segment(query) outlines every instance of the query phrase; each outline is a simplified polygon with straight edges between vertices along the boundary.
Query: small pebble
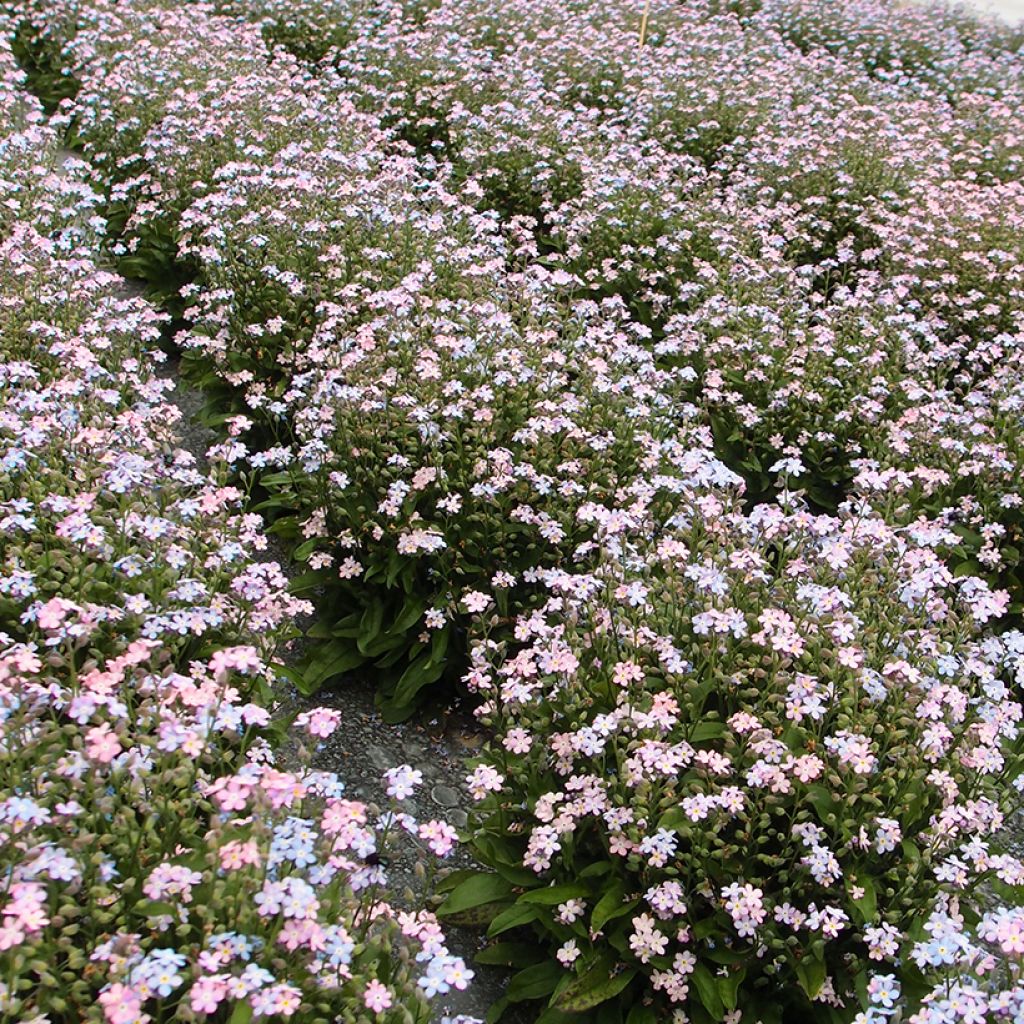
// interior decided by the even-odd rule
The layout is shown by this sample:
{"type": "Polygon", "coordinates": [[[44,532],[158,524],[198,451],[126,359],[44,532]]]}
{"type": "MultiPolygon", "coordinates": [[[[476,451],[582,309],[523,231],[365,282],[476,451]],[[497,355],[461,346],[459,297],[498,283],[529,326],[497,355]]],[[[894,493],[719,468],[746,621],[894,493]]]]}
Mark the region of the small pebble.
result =
{"type": "Polygon", "coordinates": [[[367,754],[370,762],[374,767],[382,771],[394,766],[395,761],[394,756],[383,748],[378,746],[370,746],[367,750],[367,754]]]}
{"type": "Polygon", "coordinates": [[[431,797],[438,805],[449,808],[456,808],[459,802],[459,794],[453,787],[442,785],[437,785],[431,791],[431,797]]]}

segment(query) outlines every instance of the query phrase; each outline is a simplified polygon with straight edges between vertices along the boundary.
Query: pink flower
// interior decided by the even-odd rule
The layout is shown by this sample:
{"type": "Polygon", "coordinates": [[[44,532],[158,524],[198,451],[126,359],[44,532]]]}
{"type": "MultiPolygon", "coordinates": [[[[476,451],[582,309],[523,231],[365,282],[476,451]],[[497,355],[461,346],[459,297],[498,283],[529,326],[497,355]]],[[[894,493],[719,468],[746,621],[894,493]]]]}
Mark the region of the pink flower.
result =
{"type": "Polygon", "coordinates": [[[403,764],[387,770],[384,775],[388,795],[398,800],[403,800],[413,795],[416,789],[423,781],[423,773],[407,764],[403,764]]]}
{"type": "Polygon", "coordinates": [[[190,991],[190,1001],[191,1009],[197,1013],[213,1013],[218,1009],[219,1005],[227,996],[227,982],[223,975],[215,974],[205,977],[199,978],[193,985],[190,991]]]}
{"type": "Polygon", "coordinates": [[[298,1009],[301,1002],[301,992],[294,986],[287,984],[277,984],[266,991],[269,998],[272,1011],[286,1017],[291,1017],[298,1009]]]}
{"type": "Polygon", "coordinates": [[[210,788],[208,792],[213,796],[222,811],[226,812],[243,810],[247,805],[252,789],[251,781],[236,777],[218,779],[210,788]]]}
{"type": "Polygon", "coordinates": [[[221,681],[225,677],[228,671],[233,670],[243,674],[252,674],[259,671],[262,666],[262,662],[255,648],[250,646],[238,646],[219,650],[214,653],[209,662],[210,670],[214,677],[221,681]]]}
{"type": "Polygon", "coordinates": [[[295,724],[305,729],[310,736],[318,738],[328,738],[337,728],[341,719],[341,713],[337,710],[319,707],[296,717],[295,724]]]}
{"type": "Polygon", "coordinates": [[[468,612],[473,614],[481,612],[487,607],[490,602],[490,598],[485,594],[478,591],[468,591],[462,598],[463,605],[468,612]]]}
{"type": "Polygon", "coordinates": [[[123,749],[117,736],[113,733],[109,724],[105,723],[100,726],[94,727],[86,732],[86,753],[88,757],[101,763],[110,763],[123,749]]]}
{"type": "Polygon", "coordinates": [[[502,741],[504,747],[512,753],[521,754],[527,753],[531,748],[533,744],[533,739],[525,729],[519,728],[514,728],[509,731],[502,741]]]}
{"type": "Polygon", "coordinates": [[[570,939],[561,946],[556,952],[556,957],[562,965],[568,967],[581,955],[576,940],[570,939]]]}
{"type": "Polygon", "coordinates": [[[489,765],[481,764],[476,767],[471,775],[466,777],[467,784],[474,799],[479,800],[483,799],[487,792],[496,792],[500,791],[505,780],[502,775],[489,765]]]}
{"type": "Polygon", "coordinates": [[[74,607],[72,603],[63,599],[54,597],[39,608],[37,616],[37,623],[40,629],[51,631],[59,629],[64,620],[74,607]]]}
{"type": "Polygon", "coordinates": [[[419,838],[427,842],[428,846],[435,855],[443,857],[450,853],[457,839],[457,831],[445,821],[433,820],[420,825],[418,831],[419,838]]]}
{"type": "Polygon", "coordinates": [[[5,951],[13,948],[21,944],[25,939],[25,932],[10,920],[6,920],[0,927],[0,951],[5,951]]]}
{"type": "Polygon", "coordinates": [[[627,686],[632,682],[639,682],[643,680],[644,676],[643,669],[636,662],[630,661],[625,661],[614,666],[613,673],[613,679],[616,684],[620,686],[627,686]]]}
{"type": "Polygon", "coordinates": [[[219,852],[219,857],[222,869],[226,871],[237,870],[247,865],[257,866],[261,860],[258,844],[252,840],[245,842],[233,840],[224,845],[219,852]]]}
{"type": "Polygon", "coordinates": [[[138,994],[132,989],[120,983],[115,983],[99,994],[99,1001],[103,1009],[105,1018],[108,1024],[138,1024],[151,1020],[150,1015],[142,1014],[142,1003],[138,994]]]}
{"type": "Polygon", "coordinates": [[[376,1013],[380,1013],[393,1005],[392,995],[386,986],[379,981],[375,979],[369,982],[363,995],[364,1003],[366,1008],[376,1013]]]}

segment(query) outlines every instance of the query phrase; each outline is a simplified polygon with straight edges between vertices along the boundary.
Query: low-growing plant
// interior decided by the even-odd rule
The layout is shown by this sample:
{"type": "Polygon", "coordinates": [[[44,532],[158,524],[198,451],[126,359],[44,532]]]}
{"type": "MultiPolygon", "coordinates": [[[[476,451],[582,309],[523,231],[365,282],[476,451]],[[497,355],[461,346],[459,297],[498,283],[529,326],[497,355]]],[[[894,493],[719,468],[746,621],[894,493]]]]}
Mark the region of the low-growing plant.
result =
{"type": "Polygon", "coordinates": [[[964,181],[952,181],[934,185],[926,204],[871,226],[879,239],[878,255],[889,289],[910,299],[910,308],[933,329],[939,343],[932,352],[922,352],[922,357],[943,374],[942,382],[960,388],[969,387],[997,369],[1011,341],[1024,328],[1024,246],[1021,226],[1024,221],[1024,189],[1018,181],[986,187],[964,181]]]}
{"type": "MultiPolygon", "coordinates": [[[[60,625],[40,625],[43,637],[71,642],[40,651],[34,643],[6,645],[0,656],[4,748],[0,835],[7,850],[0,939],[4,969],[2,1009],[9,1019],[92,1020],[116,1024],[133,1020],[220,1020],[226,1009],[235,1020],[264,1016],[355,1020],[368,1010],[377,1021],[429,1021],[428,996],[467,984],[473,973],[446,949],[434,915],[395,909],[383,899],[386,872],[366,859],[385,856],[396,832],[420,833],[441,853],[450,850],[455,832],[441,823],[422,823],[393,812],[375,821],[373,808],[342,797],[344,787],[335,774],[276,766],[263,738],[271,717],[264,705],[273,676],[254,647],[224,647],[181,674],[172,670],[168,651],[159,641],[135,640],[114,657],[90,658],[91,635],[66,618],[60,625]]],[[[319,708],[304,715],[304,724],[315,743],[335,729],[340,713],[319,708]]]]}
{"type": "Polygon", "coordinates": [[[295,455],[278,448],[264,458],[285,468],[264,481],[277,492],[270,504],[299,510],[293,529],[302,542],[297,552],[312,568],[302,583],[334,595],[318,635],[331,638],[305,685],[315,685],[372,658],[398,680],[383,690],[389,715],[408,715],[424,687],[460,666],[466,626],[483,592],[494,590],[499,611],[507,617],[529,603],[541,571],[570,563],[590,548],[597,509],[625,494],[642,503],[658,499],[671,505],[673,491],[647,485],[644,475],[691,458],[691,439],[703,436],[692,420],[696,411],[683,400],[689,374],[656,370],[640,330],[626,322],[619,307],[581,304],[568,320],[556,289],[543,272],[507,280],[505,302],[448,303],[443,312],[412,318],[402,304],[359,330],[347,351],[337,352],[334,341],[306,353],[318,370],[293,379],[291,393],[297,442],[295,455]]]}
{"type": "Polygon", "coordinates": [[[310,366],[304,351],[316,337],[321,351],[344,344],[351,331],[397,303],[411,309],[487,291],[490,276],[504,266],[505,248],[493,221],[465,206],[440,182],[424,182],[409,156],[389,156],[374,143],[355,137],[321,148],[296,144],[281,151],[272,165],[228,164],[216,174],[217,187],[194,204],[183,217],[182,257],[196,261],[201,281],[185,290],[194,327],[181,343],[230,384],[247,389],[250,408],[280,413],[282,406],[268,407],[288,391],[291,375],[310,366]]]}
{"type": "MultiPolygon", "coordinates": [[[[5,1020],[110,1023],[287,1018],[427,1022],[433,995],[466,986],[473,973],[449,951],[433,914],[391,903],[384,857],[402,831],[442,858],[456,838],[451,826],[347,800],[336,774],[310,770],[302,753],[277,761],[273,749],[286,727],[270,711],[283,682],[276,662],[309,605],[290,594],[279,564],[259,558],[268,545],[259,516],[244,510],[245,491],[229,483],[232,442],[210,448],[204,470],[178,444],[179,410],[166,400],[172,384],[157,377],[157,343],[165,317],[99,265],[99,230],[90,221],[96,197],[79,180],[81,164],[32,214],[40,229],[22,221],[29,197],[53,185],[54,134],[42,130],[38,166],[13,163],[4,180],[9,218],[0,247],[0,331],[5,341],[0,373],[0,617],[0,1012],[5,1020]]],[[[298,717],[308,751],[337,728],[341,713],[319,707],[298,717]]],[[[392,796],[407,795],[414,778],[404,768],[387,776],[392,796]]],[[[0,82],[0,92],[23,85],[14,74],[0,82]]],[[[0,145],[0,154],[22,155],[19,146],[0,145]]]]}
{"type": "Polygon", "coordinates": [[[744,245],[743,227],[720,220],[704,169],[690,157],[668,153],[652,141],[639,144],[624,141],[581,160],[582,185],[579,193],[546,215],[551,225],[552,264],[577,277],[586,292],[598,298],[618,294],[637,319],[648,327],[660,326],[671,312],[685,307],[700,288],[701,276],[712,273],[744,245]]]}
{"type": "Polygon", "coordinates": [[[374,21],[383,16],[383,11],[390,5],[372,0],[290,0],[219,0],[215,5],[219,13],[241,17],[258,24],[269,48],[282,47],[304,62],[316,64],[332,51],[349,43],[367,20],[374,21]]]}
{"type": "MultiPolygon", "coordinates": [[[[1007,683],[1017,672],[1020,637],[984,637],[983,626],[1006,609],[1007,597],[973,577],[955,578],[934,552],[930,528],[893,529],[877,517],[849,508],[837,518],[813,517],[790,498],[740,514],[729,494],[707,492],[682,508],[663,530],[650,520],[632,529],[610,509],[594,570],[550,572],[548,604],[518,619],[513,640],[487,638],[487,615],[467,680],[483,701],[477,715],[496,733],[467,781],[480,806],[469,828],[476,853],[495,873],[463,881],[448,907],[487,903],[492,937],[524,927],[547,943],[544,954],[534,949],[509,998],[547,998],[552,1010],[580,1012],[613,1000],[632,1021],[660,1020],[677,1007],[694,1021],[717,1020],[736,1010],[760,1020],[841,1019],[865,992],[869,962],[895,959],[904,945],[925,939],[924,920],[937,898],[956,897],[970,922],[979,919],[970,897],[988,877],[1019,885],[1021,861],[996,851],[994,837],[1017,800],[1014,784],[1023,767],[1016,724],[1022,710],[1007,683]]],[[[904,959],[901,970],[907,1006],[928,992],[927,979],[904,959]]]]}

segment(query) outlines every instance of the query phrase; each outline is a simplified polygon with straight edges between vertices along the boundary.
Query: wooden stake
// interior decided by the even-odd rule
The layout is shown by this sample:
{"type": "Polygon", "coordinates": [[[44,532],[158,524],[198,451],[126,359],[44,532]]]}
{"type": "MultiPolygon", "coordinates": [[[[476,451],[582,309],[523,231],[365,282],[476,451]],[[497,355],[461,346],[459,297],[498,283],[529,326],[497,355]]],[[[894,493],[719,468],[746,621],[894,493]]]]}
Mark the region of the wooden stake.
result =
{"type": "Polygon", "coordinates": [[[651,0],[646,0],[642,16],[640,29],[638,49],[642,49],[645,43],[651,4],[651,0]]]}

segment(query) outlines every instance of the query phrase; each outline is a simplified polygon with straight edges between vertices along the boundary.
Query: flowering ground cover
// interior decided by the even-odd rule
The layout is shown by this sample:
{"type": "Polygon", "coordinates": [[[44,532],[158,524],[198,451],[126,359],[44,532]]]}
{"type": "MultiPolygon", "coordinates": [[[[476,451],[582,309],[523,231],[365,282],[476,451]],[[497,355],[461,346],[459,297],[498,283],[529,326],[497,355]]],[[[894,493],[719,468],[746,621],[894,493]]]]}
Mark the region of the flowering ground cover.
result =
{"type": "MultiPolygon", "coordinates": [[[[8,4],[10,48],[55,116],[46,124],[12,63],[4,103],[5,400],[18,445],[7,465],[12,706],[57,766],[54,798],[99,815],[92,832],[132,851],[184,799],[197,808],[181,836],[151,855],[158,883],[99,856],[87,881],[129,936],[125,953],[99,913],[86,917],[108,965],[92,987],[108,1020],[191,1013],[350,1015],[426,1013],[418,998],[466,980],[425,914],[367,911],[364,810],[337,795],[337,779],[271,767],[268,712],[276,674],[311,692],[356,670],[370,674],[393,721],[461,687],[492,737],[467,770],[476,810],[464,835],[484,869],[448,879],[441,914],[485,924],[495,942],[480,959],[517,967],[504,1002],[544,1002],[543,1022],[1024,1020],[1024,864],[1004,839],[1022,787],[1021,353],[1024,349],[1024,34],[959,10],[868,0],[560,0],[547,4],[470,0],[235,0],[218,4],[17,0],[8,4]],[[223,433],[206,472],[173,455],[173,422],[153,371],[161,331],[209,394],[223,433]],[[198,940],[220,907],[254,944],[221,960],[198,940]],[[289,589],[278,569],[259,562],[264,513],[304,569],[289,589]],[[298,611],[315,607],[310,658],[295,669],[275,664],[298,611]],[[232,979],[276,942],[290,954],[239,997],[232,979]],[[149,302],[119,296],[102,260],[147,283],[149,302]],[[57,132],[84,158],[55,176],[57,132]],[[125,783],[75,794],[115,768],[125,783]],[[253,906],[234,895],[269,870],[253,906]],[[175,980],[166,994],[146,973],[154,963],[175,980]],[[172,926],[183,947],[154,945],[172,926]],[[24,452],[47,451],[28,476],[24,452]],[[396,929],[409,949],[386,953],[396,929]]],[[[26,840],[18,880],[43,900],[36,860],[72,855],[54,838],[46,858],[26,840]]],[[[446,830],[395,818],[440,853],[452,845],[446,830]]],[[[23,957],[7,997],[34,984],[23,957]]],[[[53,1020],[85,997],[59,994],[53,1020]]],[[[314,735],[332,725],[323,713],[304,722],[314,735]]]]}
{"type": "MultiPolygon", "coordinates": [[[[114,1024],[166,1020],[329,1019],[338,1009],[401,1021],[429,1019],[428,997],[468,978],[463,961],[449,955],[434,915],[390,905],[383,869],[367,860],[405,832],[443,856],[454,839],[444,823],[375,815],[361,802],[347,799],[338,776],[274,757],[275,728],[269,710],[278,657],[306,603],[290,595],[279,564],[261,559],[267,536],[226,469],[227,449],[214,448],[203,471],[176,443],[176,410],[167,398],[168,382],[156,376],[163,314],[100,264],[101,202],[79,161],[60,166],[59,134],[44,122],[7,46],[0,47],[4,218],[0,257],[3,358],[0,397],[0,526],[2,530],[0,668],[3,888],[0,898],[0,1012],[9,1021],[105,1020],[114,1024]]],[[[309,710],[295,724],[311,748],[335,729],[337,711],[309,710]]]]}

